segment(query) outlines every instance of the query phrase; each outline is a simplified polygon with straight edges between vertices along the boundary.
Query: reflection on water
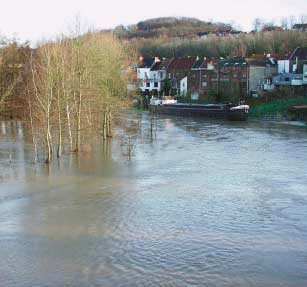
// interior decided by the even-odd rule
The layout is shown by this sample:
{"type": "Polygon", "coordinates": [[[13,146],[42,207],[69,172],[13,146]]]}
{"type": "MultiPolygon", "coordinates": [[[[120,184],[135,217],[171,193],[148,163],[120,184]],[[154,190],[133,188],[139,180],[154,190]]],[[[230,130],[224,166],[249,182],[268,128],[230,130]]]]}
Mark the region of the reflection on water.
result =
{"type": "Polygon", "coordinates": [[[31,147],[26,144],[21,123],[1,123],[0,164],[0,286],[307,286],[307,189],[306,130],[274,124],[213,122],[197,119],[166,117],[157,119],[149,117],[148,113],[127,114],[125,132],[117,128],[115,139],[109,144],[101,145],[96,143],[80,156],[66,154],[59,164],[56,160],[50,167],[42,164],[31,164],[31,147]],[[10,152],[13,159],[9,163],[10,152]]]}

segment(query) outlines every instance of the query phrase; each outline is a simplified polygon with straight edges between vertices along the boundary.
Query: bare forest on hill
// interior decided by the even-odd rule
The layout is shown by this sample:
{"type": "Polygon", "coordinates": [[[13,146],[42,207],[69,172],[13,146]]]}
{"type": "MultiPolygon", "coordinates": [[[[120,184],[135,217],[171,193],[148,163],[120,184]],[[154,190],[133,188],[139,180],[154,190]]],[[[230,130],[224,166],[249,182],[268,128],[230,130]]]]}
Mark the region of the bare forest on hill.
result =
{"type": "Polygon", "coordinates": [[[261,32],[237,35],[224,37],[210,36],[205,39],[167,39],[163,38],[153,39],[141,39],[130,42],[145,58],[150,58],[156,56],[163,58],[182,57],[189,56],[210,57],[222,57],[224,58],[236,56],[249,56],[253,54],[274,53],[283,53],[291,49],[298,47],[303,47],[307,46],[307,33],[298,31],[289,30],[285,31],[281,31],[261,32]]]}

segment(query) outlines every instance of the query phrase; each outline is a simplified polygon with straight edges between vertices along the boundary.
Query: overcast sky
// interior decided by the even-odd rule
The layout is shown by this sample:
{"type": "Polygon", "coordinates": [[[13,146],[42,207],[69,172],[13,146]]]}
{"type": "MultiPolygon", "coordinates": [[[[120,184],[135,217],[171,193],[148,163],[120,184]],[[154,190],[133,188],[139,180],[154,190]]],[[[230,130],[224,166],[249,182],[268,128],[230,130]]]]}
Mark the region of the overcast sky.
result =
{"type": "Polygon", "coordinates": [[[181,0],[154,0],[150,1],[142,0],[132,0],[128,1],[112,0],[107,1],[105,0],[0,0],[0,33],[11,36],[14,35],[22,40],[29,40],[34,41],[44,38],[49,38],[65,30],[74,17],[78,14],[92,26],[98,28],[110,28],[120,24],[134,24],[141,20],[149,18],[167,16],[181,16],[194,17],[204,20],[213,20],[226,22],[232,20],[239,24],[243,30],[250,30],[253,19],[259,17],[269,20],[275,20],[279,19],[283,16],[288,16],[293,15],[298,17],[303,13],[307,14],[307,0],[297,0],[295,1],[285,0],[189,0],[185,1],[181,0]]]}

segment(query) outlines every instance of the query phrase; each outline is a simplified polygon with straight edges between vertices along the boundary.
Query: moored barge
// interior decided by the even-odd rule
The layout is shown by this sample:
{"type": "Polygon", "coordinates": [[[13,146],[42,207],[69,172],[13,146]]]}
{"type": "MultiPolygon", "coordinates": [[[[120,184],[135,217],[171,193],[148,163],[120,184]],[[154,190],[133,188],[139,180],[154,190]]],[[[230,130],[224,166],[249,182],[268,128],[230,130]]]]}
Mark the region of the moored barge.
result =
{"type": "Polygon", "coordinates": [[[189,116],[202,117],[216,119],[223,119],[233,121],[244,121],[248,119],[249,105],[240,105],[236,106],[232,104],[200,104],[178,103],[174,98],[166,97],[161,99],[151,98],[149,106],[149,110],[154,113],[181,116],[189,116]]]}

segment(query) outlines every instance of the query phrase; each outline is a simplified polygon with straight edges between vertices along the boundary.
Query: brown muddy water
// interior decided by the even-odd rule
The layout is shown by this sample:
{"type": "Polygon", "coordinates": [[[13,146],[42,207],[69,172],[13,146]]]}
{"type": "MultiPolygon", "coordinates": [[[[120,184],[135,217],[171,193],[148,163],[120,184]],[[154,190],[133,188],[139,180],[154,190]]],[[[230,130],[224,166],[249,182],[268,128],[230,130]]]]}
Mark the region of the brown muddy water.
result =
{"type": "Polygon", "coordinates": [[[56,160],[50,168],[41,163],[35,165],[31,163],[32,154],[21,123],[0,123],[0,287],[122,286],[307,286],[307,129],[275,124],[252,122],[245,123],[213,122],[200,119],[165,117],[151,120],[147,112],[126,114],[127,122],[133,126],[129,131],[129,136],[118,127],[113,143],[103,147],[95,142],[91,151],[84,152],[79,158],[66,154],[59,164],[56,160]],[[12,163],[8,161],[10,151],[12,155],[12,163]]]}

